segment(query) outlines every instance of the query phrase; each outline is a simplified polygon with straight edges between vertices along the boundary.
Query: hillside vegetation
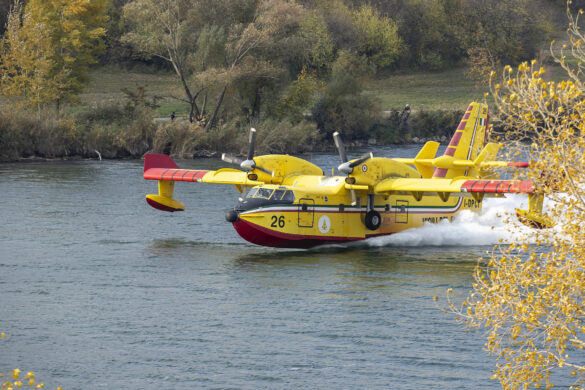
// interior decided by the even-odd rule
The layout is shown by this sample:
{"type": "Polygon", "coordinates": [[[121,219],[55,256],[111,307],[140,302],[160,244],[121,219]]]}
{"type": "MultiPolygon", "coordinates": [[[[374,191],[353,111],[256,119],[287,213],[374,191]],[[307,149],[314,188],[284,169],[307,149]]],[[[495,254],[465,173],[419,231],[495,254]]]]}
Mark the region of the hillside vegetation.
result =
{"type": "Polygon", "coordinates": [[[377,0],[373,2],[332,0],[162,0],[28,1],[24,4],[17,0],[6,16],[7,23],[3,35],[0,68],[3,99],[0,130],[0,158],[5,160],[26,156],[57,157],[74,155],[115,157],[138,156],[150,150],[194,156],[209,155],[220,150],[238,152],[244,147],[246,130],[253,125],[264,135],[263,151],[302,152],[318,146],[339,130],[349,142],[364,142],[373,138],[380,142],[407,142],[414,137],[438,137],[452,132],[469,100],[482,100],[490,70],[535,57],[546,63],[546,45],[559,30],[566,4],[558,1],[498,0],[377,0]],[[399,114],[407,103],[413,108],[407,124],[399,114]],[[173,112],[177,119],[152,122],[152,118],[169,118],[173,112]]]}

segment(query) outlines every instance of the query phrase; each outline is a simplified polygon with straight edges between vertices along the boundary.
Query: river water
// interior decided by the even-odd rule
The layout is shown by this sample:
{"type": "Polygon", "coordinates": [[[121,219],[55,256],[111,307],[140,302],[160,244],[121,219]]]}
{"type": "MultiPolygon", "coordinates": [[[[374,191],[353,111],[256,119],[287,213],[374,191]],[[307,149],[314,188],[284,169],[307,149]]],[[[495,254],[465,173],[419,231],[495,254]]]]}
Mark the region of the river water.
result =
{"type": "MultiPolygon", "coordinates": [[[[0,164],[0,330],[8,336],[0,341],[0,373],[17,368],[33,371],[49,388],[78,389],[395,389],[481,389],[499,386],[489,379],[493,363],[483,349],[483,332],[469,332],[438,308],[432,297],[439,296],[438,306],[445,305],[445,290],[452,287],[462,300],[471,287],[473,270],[479,256],[508,234],[497,216],[519,204],[516,199],[487,203],[483,216],[467,214],[456,220],[358,244],[307,250],[280,250],[255,246],[244,241],[224,219],[224,211],[235,204],[238,194],[233,186],[178,183],[174,195],[186,205],[185,213],[162,213],[147,206],[143,195],[156,192],[156,182],[142,180],[142,161],[79,161],[11,164],[0,164]]],[[[178,161],[181,167],[211,169],[225,165],[217,159],[178,161]]],[[[307,157],[327,170],[339,163],[336,155],[319,154],[307,157]]],[[[412,156],[417,148],[405,147],[397,149],[378,148],[375,155],[412,156]]]]}

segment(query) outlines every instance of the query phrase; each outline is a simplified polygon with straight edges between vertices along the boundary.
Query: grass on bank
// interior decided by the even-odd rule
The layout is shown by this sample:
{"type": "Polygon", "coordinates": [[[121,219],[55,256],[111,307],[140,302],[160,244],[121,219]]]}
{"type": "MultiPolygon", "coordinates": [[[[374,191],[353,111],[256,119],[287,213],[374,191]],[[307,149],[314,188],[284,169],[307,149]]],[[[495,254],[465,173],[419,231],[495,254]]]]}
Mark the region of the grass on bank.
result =
{"type": "MultiPolygon", "coordinates": [[[[379,110],[388,110],[401,108],[408,103],[415,110],[460,110],[465,108],[470,101],[483,99],[483,94],[487,88],[477,87],[474,82],[465,77],[465,68],[454,68],[447,71],[427,73],[417,72],[406,74],[387,74],[366,82],[364,86],[365,91],[379,99],[379,110]]],[[[188,112],[188,105],[170,96],[181,96],[181,92],[177,86],[176,76],[171,73],[142,73],[117,69],[112,67],[98,68],[92,72],[92,80],[80,96],[81,104],[72,110],[83,110],[84,108],[123,100],[125,96],[121,88],[133,90],[141,86],[145,86],[149,96],[157,96],[161,98],[157,103],[161,106],[155,110],[155,115],[161,117],[167,117],[174,111],[177,116],[186,116],[188,112]]]]}
{"type": "MultiPolygon", "coordinates": [[[[489,91],[488,86],[478,86],[476,82],[467,78],[464,66],[437,72],[418,72],[393,74],[389,73],[380,75],[374,79],[366,81],[363,87],[366,92],[376,97],[379,103],[379,109],[383,111],[402,108],[409,103],[413,111],[456,110],[464,110],[470,101],[483,101],[485,92],[489,91]]],[[[113,67],[104,67],[93,70],[91,81],[80,97],[80,105],[71,107],[71,111],[83,111],[89,107],[122,101],[126,98],[122,88],[133,90],[143,86],[150,96],[157,96],[159,106],[154,113],[156,117],[169,117],[173,111],[178,116],[187,116],[189,108],[187,104],[171,96],[183,97],[174,72],[148,72],[128,71],[113,67]]],[[[549,65],[547,75],[552,80],[560,79],[563,73],[558,65],[549,65]]]]}

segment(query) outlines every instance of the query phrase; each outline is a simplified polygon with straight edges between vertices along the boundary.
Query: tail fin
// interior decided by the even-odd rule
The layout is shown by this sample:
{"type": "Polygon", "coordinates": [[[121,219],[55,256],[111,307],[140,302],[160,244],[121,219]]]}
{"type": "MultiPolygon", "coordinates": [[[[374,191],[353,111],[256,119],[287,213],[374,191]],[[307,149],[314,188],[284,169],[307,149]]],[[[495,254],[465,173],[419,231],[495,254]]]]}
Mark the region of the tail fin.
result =
{"type": "Polygon", "coordinates": [[[432,165],[422,164],[417,161],[418,160],[430,159],[431,160],[435,158],[438,149],[440,145],[438,142],[428,141],[419,152],[415,158],[413,162],[416,168],[423,178],[431,178],[433,175],[435,169],[432,165]]]}
{"type": "MultiPolygon", "coordinates": [[[[489,110],[487,104],[472,102],[467,109],[444,154],[446,156],[450,156],[460,160],[475,160],[479,155],[484,146],[487,135],[487,130],[489,123],[489,110]]],[[[436,168],[433,178],[451,178],[467,175],[469,168],[461,167],[463,168],[436,168]]]]}

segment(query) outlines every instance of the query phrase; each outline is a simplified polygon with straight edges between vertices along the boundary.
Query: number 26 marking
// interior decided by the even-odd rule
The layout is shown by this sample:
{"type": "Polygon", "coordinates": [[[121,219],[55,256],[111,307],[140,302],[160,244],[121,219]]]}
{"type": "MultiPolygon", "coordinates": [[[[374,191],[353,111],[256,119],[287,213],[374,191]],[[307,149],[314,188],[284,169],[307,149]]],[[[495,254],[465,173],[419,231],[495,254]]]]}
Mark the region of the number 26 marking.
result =
{"type": "Polygon", "coordinates": [[[271,218],[272,222],[271,227],[278,227],[283,228],[285,225],[285,221],[284,216],[276,217],[278,216],[272,216],[271,218]]]}

